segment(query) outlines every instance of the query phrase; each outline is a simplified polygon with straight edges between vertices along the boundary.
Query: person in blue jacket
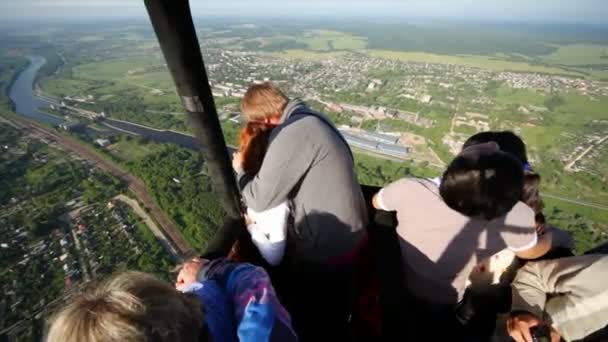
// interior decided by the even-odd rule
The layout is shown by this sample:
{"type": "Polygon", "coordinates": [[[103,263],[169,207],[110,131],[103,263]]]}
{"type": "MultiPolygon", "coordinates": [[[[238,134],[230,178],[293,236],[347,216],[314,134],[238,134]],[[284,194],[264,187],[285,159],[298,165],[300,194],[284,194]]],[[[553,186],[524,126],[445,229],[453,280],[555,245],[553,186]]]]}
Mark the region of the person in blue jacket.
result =
{"type": "Polygon", "coordinates": [[[297,337],[292,328],[290,315],[279,302],[267,273],[263,269],[250,264],[233,262],[227,259],[218,259],[210,262],[202,259],[194,259],[185,263],[178,276],[176,285],[177,289],[152,275],[139,272],[124,272],[76,296],[50,320],[46,341],[53,342],[93,341],[97,342],[122,341],[194,342],[211,341],[298,341],[297,337]]]}

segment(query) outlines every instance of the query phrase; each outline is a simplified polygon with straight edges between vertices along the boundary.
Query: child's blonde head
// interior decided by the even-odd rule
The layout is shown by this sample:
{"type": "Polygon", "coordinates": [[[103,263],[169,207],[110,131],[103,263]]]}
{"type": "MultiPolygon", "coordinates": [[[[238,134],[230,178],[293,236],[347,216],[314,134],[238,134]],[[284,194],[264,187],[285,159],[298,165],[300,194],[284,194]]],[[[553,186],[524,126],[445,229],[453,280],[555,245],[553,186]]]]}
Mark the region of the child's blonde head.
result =
{"type": "Polygon", "coordinates": [[[200,341],[204,331],[202,304],[195,298],[181,294],[169,284],[151,275],[139,272],[125,272],[78,296],[52,318],[47,337],[49,342],[76,342],[85,341],[94,342],[117,341],[137,342],[142,341],[175,342],[200,341]]]}

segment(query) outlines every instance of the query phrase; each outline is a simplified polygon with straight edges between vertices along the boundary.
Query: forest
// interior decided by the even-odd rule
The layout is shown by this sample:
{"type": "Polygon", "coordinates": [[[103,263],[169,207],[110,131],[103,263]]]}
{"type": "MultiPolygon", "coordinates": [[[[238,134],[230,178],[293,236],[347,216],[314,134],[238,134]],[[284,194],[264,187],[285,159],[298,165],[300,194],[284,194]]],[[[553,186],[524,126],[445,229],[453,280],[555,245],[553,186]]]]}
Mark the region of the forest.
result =
{"type": "Polygon", "coordinates": [[[221,224],[224,215],[212,191],[209,179],[203,172],[203,160],[199,153],[172,145],[162,145],[160,150],[150,154],[139,160],[126,164],[130,171],[143,180],[146,185],[151,191],[159,205],[182,230],[182,234],[188,242],[198,250],[203,250],[215,227],[221,224]]]}

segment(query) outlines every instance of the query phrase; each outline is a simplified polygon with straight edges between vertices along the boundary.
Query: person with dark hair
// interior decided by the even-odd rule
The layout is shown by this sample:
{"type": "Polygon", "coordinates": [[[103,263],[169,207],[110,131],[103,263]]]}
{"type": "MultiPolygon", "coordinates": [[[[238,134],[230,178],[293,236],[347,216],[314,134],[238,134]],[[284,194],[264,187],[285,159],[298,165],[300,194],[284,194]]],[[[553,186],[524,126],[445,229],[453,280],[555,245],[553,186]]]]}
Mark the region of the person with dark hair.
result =
{"type": "Polygon", "coordinates": [[[544,230],[545,218],[542,212],[544,208],[544,204],[540,196],[539,186],[540,184],[540,175],[534,171],[528,159],[526,146],[521,138],[511,131],[489,131],[476,134],[467,139],[463,145],[463,149],[476,145],[491,142],[497,143],[500,149],[508,153],[517,159],[523,165],[524,175],[524,189],[521,200],[533,209],[536,213],[537,229],[540,233],[544,230]]]}
{"type": "Polygon", "coordinates": [[[508,153],[519,161],[522,165],[524,173],[524,183],[523,192],[520,200],[525,203],[535,211],[536,230],[540,236],[549,230],[552,234],[555,241],[554,245],[562,247],[565,250],[570,250],[575,246],[571,235],[567,232],[547,225],[545,216],[543,215],[544,203],[540,194],[540,188],[541,176],[535,171],[528,158],[526,145],[520,137],[511,131],[489,131],[479,133],[472,136],[466,140],[463,146],[463,150],[473,146],[490,142],[494,142],[499,145],[500,150],[508,153]]]}
{"type": "Polygon", "coordinates": [[[498,145],[491,143],[487,143],[464,149],[460,155],[452,161],[443,175],[439,189],[440,194],[446,204],[452,209],[470,217],[479,217],[490,220],[507,214],[519,200],[522,196],[524,181],[523,174],[520,163],[510,155],[499,150],[498,145]]]}
{"type": "Polygon", "coordinates": [[[462,300],[469,275],[478,262],[507,248],[524,258],[535,258],[547,252],[545,242],[538,244],[535,228],[534,211],[518,200],[522,197],[524,180],[522,164],[515,158],[507,153],[500,151],[496,143],[486,143],[467,148],[453,160],[440,180],[404,178],[384,187],[374,198],[374,206],[379,209],[396,212],[398,220],[397,230],[400,240],[408,288],[414,296],[440,307],[451,308],[462,300]]]}
{"type": "Polygon", "coordinates": [[[239,135],[239,146],[238,153],[240,153],[242,164],[242,172],[250,176],[255,176],[259,171],[268,146],[269,139],[273,129],[276,125],[263,122],[253,121],[249,121],[242,128],[239,135]]]}

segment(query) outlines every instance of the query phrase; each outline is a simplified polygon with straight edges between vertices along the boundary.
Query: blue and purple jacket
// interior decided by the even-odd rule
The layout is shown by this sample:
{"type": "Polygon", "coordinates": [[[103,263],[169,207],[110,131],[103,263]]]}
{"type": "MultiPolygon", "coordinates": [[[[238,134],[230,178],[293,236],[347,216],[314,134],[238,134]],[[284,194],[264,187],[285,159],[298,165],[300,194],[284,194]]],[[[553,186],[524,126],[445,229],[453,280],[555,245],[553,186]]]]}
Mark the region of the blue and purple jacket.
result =
{"type": "Polygon", "coordinates": [[[290,315],[280,303],[268,275],[264,269],[247,263],[239,263],[224,258],[214,260],[205,266],[199,277],[199,281],[188,286],[183,292],[195,294],[203,304],[206,323],[213,342],[245,341],[250,342],[298,341],[297,335],[292,327],[290,315]]]}

